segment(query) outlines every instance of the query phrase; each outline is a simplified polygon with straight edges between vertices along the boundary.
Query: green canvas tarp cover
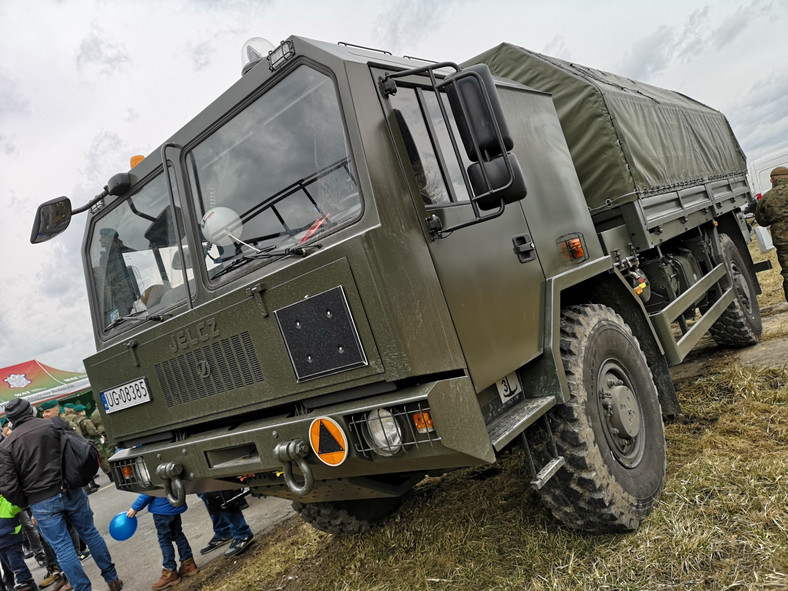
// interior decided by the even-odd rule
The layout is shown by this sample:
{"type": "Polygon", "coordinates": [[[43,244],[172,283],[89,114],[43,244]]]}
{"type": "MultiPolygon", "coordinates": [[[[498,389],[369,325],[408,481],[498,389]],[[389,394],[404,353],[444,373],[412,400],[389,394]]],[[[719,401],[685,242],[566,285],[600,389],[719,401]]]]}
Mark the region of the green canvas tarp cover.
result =
{"type": "Polygon", "coordinates": [[[464,65],[485,62],[496,76],[504,77],[538,90],[551,93],[588,204],[591,209],[623,203],[656,192],[664,192],[746,173],[746,159],[724,115],[682,94],[631,80],[627,78],[536,53],[512,44],[504,43],[468,61],[464,65]]]}

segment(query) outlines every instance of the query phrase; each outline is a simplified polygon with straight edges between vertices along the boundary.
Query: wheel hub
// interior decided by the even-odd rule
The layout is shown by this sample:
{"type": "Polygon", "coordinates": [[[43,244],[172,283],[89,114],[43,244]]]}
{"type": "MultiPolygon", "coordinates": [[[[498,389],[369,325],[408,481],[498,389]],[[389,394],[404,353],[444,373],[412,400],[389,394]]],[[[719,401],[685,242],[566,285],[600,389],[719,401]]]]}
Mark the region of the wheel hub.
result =
{"type": "Polygon", "coordinates": [[[635,396],[629,388],[623,385],[617,385],[610,389],[610,397],[612,415],[610,417],[610,422],[612,426],[618,430],[620,436],[630,439],[635,437],[639,434],[640,428],[640,411],[635,396]]]}
{"type": "Polygon", "coordinates": [[[631,381],[627,373],[617,360],[610,359],[601,366],[598,375],[598,403],[602,421],[601,426],[606,440],[617,460],[627,468],[634,468],[641,461],[644,450],[643,427],[643,412],[636,394],[633,390],[631,381]]]}
{"type": "Polygon", "coordinates": [[[752,303],[750,299],[750,293],[748,284],[742,272],[734,262],[731,262],[731,266],[734,288],[739,298],[739,300],[747,313],[752,315],[752,303]]]}

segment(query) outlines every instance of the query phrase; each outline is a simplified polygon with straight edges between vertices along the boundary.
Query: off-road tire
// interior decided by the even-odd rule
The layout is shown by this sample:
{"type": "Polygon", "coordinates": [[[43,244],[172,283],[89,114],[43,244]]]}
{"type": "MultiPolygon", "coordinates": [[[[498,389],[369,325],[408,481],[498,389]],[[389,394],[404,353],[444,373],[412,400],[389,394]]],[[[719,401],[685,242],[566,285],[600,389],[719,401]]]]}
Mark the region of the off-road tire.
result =
{"type": "Polygon", "coordinates": [[[381,520],[396,510],[402,503],[402,497],[379,498],[344,501],[305,503],[292,502],[292,507],[304,520],[316,529],[332,534],[341,535],[358,534],[369,530],[372,525],[381,520]]]}
{"type": "MultiPolygon", "coordinates": [[[[549,420],[558,451],[565,459],[565,464],[540,490],[543,501],[557,519],[572,528],[596,533],[634,531],[648,514],[661,493],[666,471],[666,447],[660,406],[656,387],[639,343],[621,317],[608,307],[593,304],[566,308],[562,313],[560,349],[571,396],[567,402],[551,410],[549,420]],[[617,411],[611,411],[610,401],[615,402],[617,411]]],[[[546,440],[532,446],[538,461],[550,460],[549,446],[546,440]]]]}
{"type": "Polygon", "coordinates": [[[719,239],[723,259],[733,279],[735,299],[709,330],[714,339],[719,345],[733,347],[741,347],[750,346],[758,343],[762,332],[762,324],[756,289],[743,257],[733,240],[725,234],[720,234],[719,239]]]}

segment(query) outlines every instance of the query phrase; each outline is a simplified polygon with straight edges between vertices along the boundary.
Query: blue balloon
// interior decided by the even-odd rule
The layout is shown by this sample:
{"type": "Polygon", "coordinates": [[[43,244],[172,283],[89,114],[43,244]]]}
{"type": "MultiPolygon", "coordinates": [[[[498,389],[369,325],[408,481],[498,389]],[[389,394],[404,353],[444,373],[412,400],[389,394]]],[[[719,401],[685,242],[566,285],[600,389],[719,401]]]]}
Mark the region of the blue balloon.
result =
{"type": "Polygon", "coordinates": [[[135,533],[137,526],[137,517],[128,518],[125,512],[120,512],[111,521],[109,527],[109,532],[112,538],[119,541],[123,541],[128,539],[135,533]]]}

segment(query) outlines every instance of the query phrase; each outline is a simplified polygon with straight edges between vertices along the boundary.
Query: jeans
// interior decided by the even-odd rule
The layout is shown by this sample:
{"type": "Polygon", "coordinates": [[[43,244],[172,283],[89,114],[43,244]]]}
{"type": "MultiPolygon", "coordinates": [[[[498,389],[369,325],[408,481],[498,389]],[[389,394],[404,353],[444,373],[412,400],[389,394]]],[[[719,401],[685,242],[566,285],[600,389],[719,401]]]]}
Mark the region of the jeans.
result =
{"type": "Polygon", "coordinates": [[[16,578],[16,583],[20,585],[33,582],[33,577],[25,561],[24,554],[22,547],[21,536],[19,543],[0,548],[0,556],[14,574],[16,578]]]}
{"type": "Polygon", "coordinates": [[[225,539],[231,538],[237,540],[253,536],[251,528],[248,525],[241,509],[230,509],[222,510],[210,505],[206,499],[199,495],[202,498],[212,522],[214,534],[214,538],[225,539]]]}
{"type": "Polygon", "coordinates": [[[157,532],[158,539],[163,558],[163,568],[172,571],[177,569],[173,544],[174,542],[177,547],[181,563],[193,557],[192,550],[186,537],[182,530],[181,514],[167,515],[153,514],[153,519],[157,532]]]}
{"type": "Polygon", "coordinates": [[[55,551],[59,565],[76,591],[91,591],[91,583],[83,569],[68,530],[68,524],[72,525],[80,537],[85,541],[104,580],[109,584],[119,578],[105,542],[94,525],[93,513],[89,505],[86,493],[81,489],[73,489],[40,502],[31,504],[30,508],[44,538],[55,551]]]}

